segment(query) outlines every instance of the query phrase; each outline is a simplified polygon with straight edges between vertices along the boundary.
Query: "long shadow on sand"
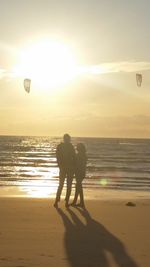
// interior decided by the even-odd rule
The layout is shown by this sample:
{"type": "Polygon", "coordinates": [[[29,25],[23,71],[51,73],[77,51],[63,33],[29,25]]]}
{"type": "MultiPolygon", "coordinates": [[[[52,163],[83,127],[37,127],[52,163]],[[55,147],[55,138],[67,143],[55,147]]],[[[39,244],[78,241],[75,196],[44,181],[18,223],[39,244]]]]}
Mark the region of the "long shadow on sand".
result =
{"type": "Polygon", "coordinates": [[[67,256],[71,267],[108,267],[112,266],[125,267],[139,267],[134,261],[128,254],[122,242],[105,228],[103,225],[96,221],[90,216],[89,212],[78,209],[79,213],[79,216],[77,216],[77,209],[75,212],[71,209],[66,210],[65,212],[61,209],[58,208],[57,211],[61,217],[63,221],[65,228],[65,235],[64,239],[67,256]],[[83,216],[86,223],[84,224],[80,219],[81,216],[83,216]],[[111,258],[112,265],[110,265],[110,256],[111,258]]]}

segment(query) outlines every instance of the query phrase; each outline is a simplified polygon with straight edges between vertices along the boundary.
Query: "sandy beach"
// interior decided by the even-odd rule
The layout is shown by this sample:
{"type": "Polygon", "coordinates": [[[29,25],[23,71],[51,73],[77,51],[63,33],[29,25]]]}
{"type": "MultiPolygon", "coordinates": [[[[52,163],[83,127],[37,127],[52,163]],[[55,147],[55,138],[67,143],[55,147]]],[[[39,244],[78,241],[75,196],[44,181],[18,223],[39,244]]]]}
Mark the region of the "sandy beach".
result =
{"type": "Polygon", "coordinates": [[[111,201],[91,200],[86,201],[87,211],[71,207],[66,211],[63,200],[58,210],[53,207],[53,199],[13,198],[0,198],[0,212],[1,216],[0,223],[0,236],[1,240],[0,251],[0,267],[16,267],[39,266],[46,267],[50,266],[71,267],[83,266],[90,267],[95,267],[99,266],[104,267],[120,267],[124,266],[135,267],[150,267],[150,257],[149,253],[150,243],[150,232],[149,228],[150,222],[150,217],[149,213],[150,207],[150,200],[135,200],[136,207],[128,207],[125,200],[115,200],[111,201]]]}

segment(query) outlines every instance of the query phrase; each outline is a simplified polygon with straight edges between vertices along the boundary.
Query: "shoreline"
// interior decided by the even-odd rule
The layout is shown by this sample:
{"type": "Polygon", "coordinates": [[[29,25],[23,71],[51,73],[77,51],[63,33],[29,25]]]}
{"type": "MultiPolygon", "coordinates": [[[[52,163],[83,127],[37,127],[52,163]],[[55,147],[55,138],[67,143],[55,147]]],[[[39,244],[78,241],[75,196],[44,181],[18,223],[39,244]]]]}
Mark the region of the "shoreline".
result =
{"type": "MultiPolygon", "coordinates": [[[[84,192],[85,200],[130,200],[140,200],[144,199],[146,200],[150,200],[150,192],[148,191],[142,191],[128,190],[116,189],[98,188],[90,189],[84,188],[84,192]]],[[[34,186],[0,186],[0,198],[22,198],[53,199],[55,198],[56,194],[57,187],[55,188],[48,187],[44,186],[40,187],[34,186]]],[[[64,199],[66,190],[65,187],[62,192],[62,199],[64,199]]],[[[71,200],[72,198],[74,193],[74,189],[73,187],[72,193],[71,200]]]]}

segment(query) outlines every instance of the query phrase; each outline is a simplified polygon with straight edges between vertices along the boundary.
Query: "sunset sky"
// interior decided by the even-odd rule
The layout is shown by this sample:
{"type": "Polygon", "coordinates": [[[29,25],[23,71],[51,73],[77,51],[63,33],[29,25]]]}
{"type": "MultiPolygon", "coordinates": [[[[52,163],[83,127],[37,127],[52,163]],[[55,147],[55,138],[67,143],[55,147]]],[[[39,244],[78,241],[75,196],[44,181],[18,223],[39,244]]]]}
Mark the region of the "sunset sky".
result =
{"type": "Polygon", "coordinates": [[[116,137],[150,137],[150,32],[149,28],[150,22],[150,0],[144,0],[51,0],[0,0],[0,83],[0,120],[1,124],[0,135],[37,135],[62,136],[66,131],[73,136],[116,137]],[[29,94],[24,90],[23,83],[24,78],[31,78],[31,90],[29,94]],[[142,87],[138,87],[136,83],[136,73],[141,73],[143,77],[142,87]]]}

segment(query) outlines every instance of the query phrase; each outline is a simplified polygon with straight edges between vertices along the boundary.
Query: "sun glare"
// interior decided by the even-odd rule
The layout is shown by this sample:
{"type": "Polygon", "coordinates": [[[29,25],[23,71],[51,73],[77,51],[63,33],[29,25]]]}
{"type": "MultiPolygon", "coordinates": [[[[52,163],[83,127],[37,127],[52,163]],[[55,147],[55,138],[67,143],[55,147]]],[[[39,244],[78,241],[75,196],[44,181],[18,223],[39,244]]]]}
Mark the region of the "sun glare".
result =
{"type": "Polygon", "coordinates": [[[33,83],[39,86],[46,87],[55,87],[60,86],[69,81],[73,79],[77,74],[77,66],[75,57],[73,53],[69,47],[64,43],[52,40],[46,40],[34,44],[21,51],[20,56],[19,64],[15,68],[14,73],[21,77],[28,78],[32,79],[33,83]]]}

